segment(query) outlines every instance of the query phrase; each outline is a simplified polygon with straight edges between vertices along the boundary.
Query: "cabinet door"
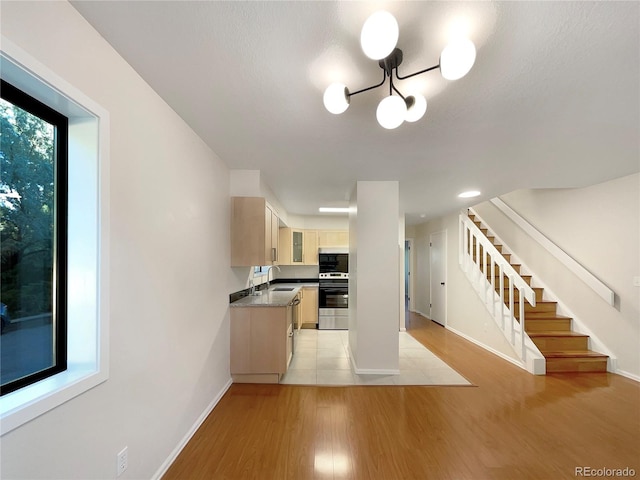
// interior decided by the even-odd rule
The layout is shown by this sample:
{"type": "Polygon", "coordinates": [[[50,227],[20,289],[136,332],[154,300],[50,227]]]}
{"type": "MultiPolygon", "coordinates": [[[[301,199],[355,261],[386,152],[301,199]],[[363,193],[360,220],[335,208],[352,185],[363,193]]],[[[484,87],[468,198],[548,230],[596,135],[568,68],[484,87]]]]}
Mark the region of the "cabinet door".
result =
{"type": "Polygon", "coordinates": [[[318,232],[315,230],[304,230],[304,247],[303,252],[305,265],[319,265],[318,252],[318,232]]]}
{"type": "Polygon", "coordinates": [[[303,264],[304,235],[302,230],[291,230],[292,240],[292,255],[291,253],[292,260],[292,264],[303,264]]]}
{"type": "Polygon", "coordinates": [[[264,261],[271,256],[265,256],[266,252],[265,243],[267,242],[266,231],[265,198],[257,197],[233,197],[231,205],[231,266],[242,266],[265,265],[264,261]]]}
{"type": "Polygon", "coordinates": [[[318,324],[318,287],[305,287],[302,289],[303,293],[303,299],[301,305],[301,320],[303,324],[318,324]]]}
{"type": "Polygon", "coordinates": [[[278,265],[292,265],[291,253],[292,249],[291,238],[291,229],[286,227],[279,229],[278,242],[278,265]]]}
{"type": "Polygon", "coordinates": [[[332,231],[324,230],[319,232],[319,247],[349,247],[349,238],[348,231],[332,231]]]}
{"type": "Polygon", "coordinates": [[[269,265],[273,264],[272,238],[271,231],[272,233],[272,221],[273,213],[271,209],[267,206],[265,209],[265,234],[264,253],[265,263],[262,265],[269,265]]]}
{"type": "Polygon", "coordinates": [[[277,264],[279,260],[279,246],[278,242],[279,238],[279,219],[276,213],[272,211],[271,231],[270,233],[272,253],[272,263],[277,264]]]}
{"type": "Polygon", "coordinates": [[[248,308],[231,308],[230,317],[231,326],[230,327],[230,351],[231,355],[230,362],[230,369],[232,374],[239,374],[250,373],[251,367],[251,348],[250,344],[251,336],[251,310],[248,308]]]}
{"type": "Polygon", "coordinates": [[[251,327],[250,338],[251,358],[250,373],[286,373],[286,342],[288,326],[291,322],[290,307],[247,307],[251,312],[251,327]],[[289,317],[289,321],[287,325],[287,317],[289,317]]]}

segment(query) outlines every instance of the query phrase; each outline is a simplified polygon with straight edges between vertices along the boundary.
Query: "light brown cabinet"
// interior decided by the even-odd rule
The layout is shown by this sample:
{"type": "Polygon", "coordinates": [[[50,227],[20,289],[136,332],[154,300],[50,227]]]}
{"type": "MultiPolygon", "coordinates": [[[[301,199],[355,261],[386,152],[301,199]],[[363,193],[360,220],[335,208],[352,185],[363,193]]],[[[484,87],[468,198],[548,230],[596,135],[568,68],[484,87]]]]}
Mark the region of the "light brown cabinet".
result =
{"type": "Polygon", "coordinates": [[[301,290],[302,294],[301,303],[301,309],[298,329],[305,324],[309,326],[313,325],[314,327],[318,322],[318,287],[303,287],[301,290]]]}
{"type": "Polygon", "coordinates": [[[318,232],[315,230],[307,230],[291,228],[280,228],[279,240],[280,250],[280,259],[279,263],[283,265],[318,265],[318,232]]]}
{"type": "Polygon", "coordinates": [[[277,215],[263,197],[231,197],[231,266],[260,266],[277,264],[278,256],[278,238],[279,220],[277,215]]]}
{"type": "Polygon", "coordinates": [[[319,265],[318,252],[318,231],[314,230],[304,230],[304,237],[303,261],[305,265],[319,265]]]}
{"type": "Polygon", "coordinates": [[[293,353],[293,309],[293,305],[278,307],[235,307],[230,309],[231,332],[230,337],[230,365],[233,381],[237,383],[278,383],[282,375],[286,372],[293,353]]]}
{"type": "Polygon", "coordinates": [[[318,248],[335,247],[342,247],[346,248],[349,247],[349,232],[342,230],[320,230],[318,233],[318,248]]]}

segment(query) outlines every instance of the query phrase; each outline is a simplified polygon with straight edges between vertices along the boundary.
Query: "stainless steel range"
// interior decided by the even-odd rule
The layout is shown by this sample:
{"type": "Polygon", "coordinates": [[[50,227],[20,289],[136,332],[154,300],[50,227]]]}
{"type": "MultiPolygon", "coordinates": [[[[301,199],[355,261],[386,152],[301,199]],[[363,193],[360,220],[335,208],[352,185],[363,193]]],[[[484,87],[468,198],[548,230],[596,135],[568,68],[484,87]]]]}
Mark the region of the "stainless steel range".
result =
{"type": "Polygon", "coordinates": [[[333,251],[328,252],[321,250],[319,254],[319,264],[320,269],[319,278],[319,318],[318,329],[348,329],[348,280],[349,276],[348,271],[348,253],[333,251]]]}

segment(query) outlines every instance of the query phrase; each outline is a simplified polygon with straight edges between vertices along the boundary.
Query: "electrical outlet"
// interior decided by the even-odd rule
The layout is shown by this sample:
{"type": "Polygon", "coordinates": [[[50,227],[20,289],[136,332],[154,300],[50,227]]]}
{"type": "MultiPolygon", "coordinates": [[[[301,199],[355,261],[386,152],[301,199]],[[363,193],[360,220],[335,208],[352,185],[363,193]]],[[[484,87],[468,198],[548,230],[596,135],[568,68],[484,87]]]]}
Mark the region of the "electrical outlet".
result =
{"type": "Polygon", "coordinates": [[[117,454],[117,474],[118,478],[127,468],[128,464],[128,447],[125,447],[124,449],[117,454]]]}

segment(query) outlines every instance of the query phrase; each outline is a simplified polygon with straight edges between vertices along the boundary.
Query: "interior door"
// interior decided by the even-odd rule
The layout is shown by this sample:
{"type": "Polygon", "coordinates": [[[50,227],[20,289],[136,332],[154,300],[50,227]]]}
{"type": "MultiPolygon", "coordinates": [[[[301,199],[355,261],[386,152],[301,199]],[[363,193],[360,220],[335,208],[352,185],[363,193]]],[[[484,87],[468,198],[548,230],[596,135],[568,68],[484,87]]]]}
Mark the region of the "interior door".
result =
{"type": "Polygon", "coordinates": [[[430,297],[431,301],[430,316],[432,320],[444,326],[446,322],[446,231],[434,233],[430,235],[430,297]]]}

